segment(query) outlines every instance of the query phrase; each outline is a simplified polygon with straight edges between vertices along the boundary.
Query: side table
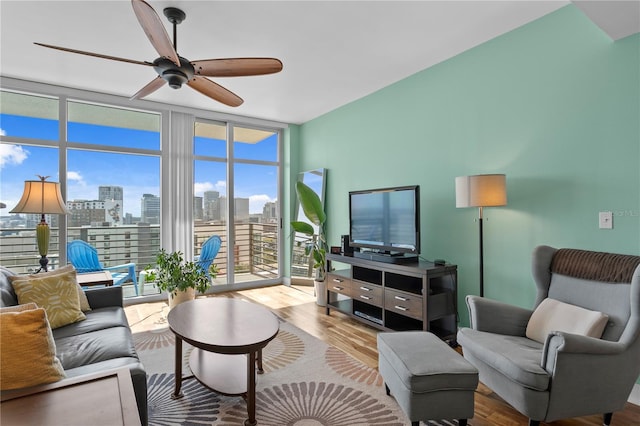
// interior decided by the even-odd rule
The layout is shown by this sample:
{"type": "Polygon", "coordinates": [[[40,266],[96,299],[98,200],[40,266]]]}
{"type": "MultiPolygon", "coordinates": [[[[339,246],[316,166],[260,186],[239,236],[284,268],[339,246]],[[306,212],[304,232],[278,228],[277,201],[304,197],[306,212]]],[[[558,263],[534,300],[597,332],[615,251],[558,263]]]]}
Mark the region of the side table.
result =
{"type": "Polygon", "coordinates": [[[101,285],[108,286],[113,286],[113,279],[111,273],[108,271],[97,271],[99,272],[79,273],[77,275],[77,279],[78,283],[81,287],[101,285]]]}
{"type": "Polygon", "coordinates": [[[0,408],[0,425],[48,425],[85,426],[137,426],[141,425],[131,377],[128,367],[115,370],[90,374],[62,380],[54,383],[21,390],[3,393],[0,408]]]}

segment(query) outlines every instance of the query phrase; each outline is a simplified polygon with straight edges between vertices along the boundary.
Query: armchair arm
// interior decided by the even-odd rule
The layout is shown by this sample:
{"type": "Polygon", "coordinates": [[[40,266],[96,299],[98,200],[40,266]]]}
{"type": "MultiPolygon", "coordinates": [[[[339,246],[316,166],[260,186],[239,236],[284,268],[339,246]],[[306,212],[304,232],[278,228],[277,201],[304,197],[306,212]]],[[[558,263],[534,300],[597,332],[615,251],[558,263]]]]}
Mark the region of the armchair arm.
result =
{"type": "Polygon", "coordinates": [[[568,410],[580,408],[580,412],[604,413],[617,411],[623,407],[635,383],[638,369],[638,351],[633,349],[626,344],[562,332],[554,331],[547,336],[543,350],[541,365],[551,376],[549,408],[546,419],[551,420],[567,417],[567,414],[574,415],[568,410]],[[584,407],[590,407],[585,412],[584,407]]]}
{"type": "Polygon", "coordinates": [[[117,307],[123,307],[123,296],[122,287],[118,286],[113,286],[111,287],[105,287],[93,288],[85,290],[85,293],[90,306],[93,309],[116,306],[117,307]]]}
{"type": "Polygon", "coordinates": [[[527,309],[497,301],[476,296],[470,295],[466,299],[470,317],[471,328],[480,331],[490,332],[498,334],[520,336],[525,336],[526,326],[533,311],[527,309]]]}
{"type": "Polygon", "coordinates": [[[102,268],[105,270],[109,270],[108,271],[123,269],[128,268],[130,272],[135,273],[135,263],[125,263],[127,264],[123,264],[109,267],[102,268]]]}
{"type": "MultiPolygon", "coordinates": [[[[619,355],[625,351],[627,345],[617,342],[613,342],[591,337],[563,332],[557,331],[553,331],[547,336],[543,351],[542,365],[548,372],[552,372],[557,359],[564,354],[572,354],[585,356],[612,355],[619,355]]],[[[590,362],[587,367],[589,368],[590,362]]]]}

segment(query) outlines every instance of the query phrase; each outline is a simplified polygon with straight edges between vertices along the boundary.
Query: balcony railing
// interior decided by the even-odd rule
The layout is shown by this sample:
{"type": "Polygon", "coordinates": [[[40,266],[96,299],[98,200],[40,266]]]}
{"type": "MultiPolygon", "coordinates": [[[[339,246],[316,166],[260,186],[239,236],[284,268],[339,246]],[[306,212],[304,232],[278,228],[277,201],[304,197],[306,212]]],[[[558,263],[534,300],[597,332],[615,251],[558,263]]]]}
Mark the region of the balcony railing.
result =
{"type": "MultiPolygon", "coordinates": [[[[138,275],[146,266],[155,264],[155,257],[160,249],[160,225],[138,225],[116,227],[74,227],[68,229],[67,241],[79,239],[87,242],[97,249],[99,258],[104,266],[113,266],[125,263],[135,263],[138,275]]],[[[278,229],[276,224],[248,223],[235,223],[234,266],[234,274],[254,274],[256,279],[276,278],[280,275],[278,268],[278,229]]],[[[0,239],[0,264],[19,274],[33,273],[39,266],[39,258],[35,235],[35,230],[26,230],[22,228],[2,228],[0,239]]],[[[226,282],[227,270],[227,254],[229,247],[226,235],[226,224],[196,224],[194,232],[195,255],[199,255],[203,243],[210,235],[219,235],[222,240],[222,245],[214,261],[217,272],[217,278],[213,283],[226,282]]],[[[48,255],[50,270],[59,267],[59,233],[57,228],[52,228],[48,255]]]]}

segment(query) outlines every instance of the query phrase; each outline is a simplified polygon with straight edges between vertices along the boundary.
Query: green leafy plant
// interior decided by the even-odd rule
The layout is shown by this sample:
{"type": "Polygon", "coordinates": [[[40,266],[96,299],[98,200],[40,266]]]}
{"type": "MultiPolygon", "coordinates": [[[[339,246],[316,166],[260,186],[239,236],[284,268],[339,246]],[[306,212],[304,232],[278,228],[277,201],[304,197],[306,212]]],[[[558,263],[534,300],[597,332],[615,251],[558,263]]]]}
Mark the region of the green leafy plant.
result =
{"type": "Polygon", "coordinates": [[[184,261],[182,252],[180,251],[169,253],[162,249],[156,258],[156,267],[149,265],[145,270],[147,274],[147,280],[155,282],[155,286],[161,291],[166,291],[171,293],[175,296],[178,291],[184,291],[190,288],[196,289],[199,293],[205,293],[207,289],[212,285],[205,273],[204,269],[196,263],[191,261],[184,261]]]}
{"type": "Polygon", "coordinates": [[[316,268],[317,274],[316,281],[324,281],[326,270],[326,242],[324,234],[324,224],[326,220],[326,216],[319,196],[308,186],[299,180],[296,184],[296,190],[297,196],[306,218],[319,229],[317,235],[312,225],[306,222],[296,221],[292,221],[291,225],[294,231],[308,236],[312,240],[305,247],[305,255],[313,257],[314,263],[314,268],[316,268]]]}

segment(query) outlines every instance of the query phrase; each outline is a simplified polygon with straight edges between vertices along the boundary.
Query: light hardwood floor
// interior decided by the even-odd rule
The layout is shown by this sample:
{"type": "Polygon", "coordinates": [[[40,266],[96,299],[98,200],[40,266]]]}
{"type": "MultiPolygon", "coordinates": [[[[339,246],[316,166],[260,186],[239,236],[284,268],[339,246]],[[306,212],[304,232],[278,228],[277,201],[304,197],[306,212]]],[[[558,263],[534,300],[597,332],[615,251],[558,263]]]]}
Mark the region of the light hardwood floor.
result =
{"type": "MultiPolygon", "coordinates": [[[[314,336],[342,350],[372,368],[377,368],[377,358],[376,337],[378,330],[354,320],[338,312],[332,311],[328,317],[325,313],[325,309],[316,305],[312,287],[290,287],[279,285],[271,287],[218,294],[216,297],[227,297],[240,298],[266,306],[281,318],[314,336]]],[[[528,425],[527,419],[508,405],[484,385],[480,384],[476,392],[475,405],[475,416],[469,423],[474,426],[513,426],[528,425]]],[[[131,305],[126,308],[127,316],[134,332],[140,330],[164,326],[162,317],[169,310],[164,302],[152,304],[131,305]]],[[[640,426],[640,406],[627,403],[623,411],[614,413],[612,426],[640,426]]],[[[601,416],[589,416],[548,423],[553,426],[602,426],[601,416]]]]}

